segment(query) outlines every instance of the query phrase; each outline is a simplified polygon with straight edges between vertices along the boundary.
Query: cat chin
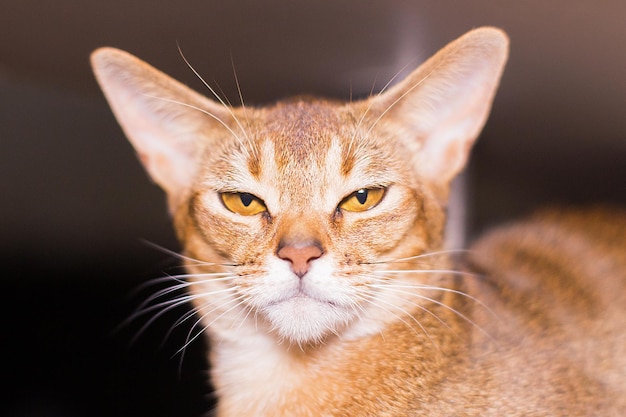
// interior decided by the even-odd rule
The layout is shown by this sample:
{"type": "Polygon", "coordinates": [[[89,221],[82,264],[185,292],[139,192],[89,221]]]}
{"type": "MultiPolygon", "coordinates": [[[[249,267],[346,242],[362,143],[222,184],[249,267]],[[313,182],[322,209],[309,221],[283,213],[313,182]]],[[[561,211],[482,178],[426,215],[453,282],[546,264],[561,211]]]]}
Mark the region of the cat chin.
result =
{"type": "Polygon", "coordinates": [[[322,343],[330,334],[337,334],[353,320],[355,313],[334,304],[317,300],[304,296],[296,296],[265,308],[265,316],[270,323],[272,329],[282,341],[300,345],[322,343]]]}

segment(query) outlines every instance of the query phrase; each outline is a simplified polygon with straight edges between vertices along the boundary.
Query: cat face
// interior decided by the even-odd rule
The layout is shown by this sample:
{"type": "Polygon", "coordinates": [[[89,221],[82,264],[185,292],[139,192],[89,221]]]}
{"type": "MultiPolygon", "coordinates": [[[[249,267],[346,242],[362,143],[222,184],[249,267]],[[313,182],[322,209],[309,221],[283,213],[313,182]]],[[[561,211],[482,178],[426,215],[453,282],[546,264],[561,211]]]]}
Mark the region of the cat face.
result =
{"type": "Polygon", "coordinates": [[[385,277],[374,271],[381,271],[382,262],[422,253],[429,247],[437,247],[442,219],[441,208],[418,182],[405,148],[371,124],[376,120],[366,116],[367,106],[348,106],[327,101],[304,99],[290,101],[262,110],[249,109],[236,115],[243,129],[236,136],[226,131],[219,149],[207,148],[190,197],[182,209],[180,229],[185,231],[182,241],[195,243],[187,246],[188,256],[230,266],[217,269],[229,274],[230,279],[218,282],[200,282],[194,291],[209,294],[222,289],[240,304],[233,310],[248,310],[281,339],[302,343],[321,340],[332,332],[340,332],[366,311],[369,300],[376,297],[376,287],[385,277]],[[425,225],[425,206],[430,208],[430,235],[425,225]]]}
{"type": "Polygon", "coordinates": [[[497,30],[483,27],[456,40],[391,89],[361,102],[343,103],[301,97],[262,108],[232,108],[203,97],[127,53],[107,47],[92,54],[93,68],[114,112],[152,178],[166,191],[179,237],[185,248],[192,285],[190,297],[207,328],[221,339],[233,337],[234,329],[255,332],[302,345],[319,342],[336,334],[346,338],[379,331],[386,321],[399,319],[428,302],[437,302],[433,296],[421,296],[418,290],[439,288],[442,264],[426,263],[417,268],[414,261],[440,249],[449,181],[463,168],[470,148],[485,121],[507,56],[507,37],[497,30]]]}

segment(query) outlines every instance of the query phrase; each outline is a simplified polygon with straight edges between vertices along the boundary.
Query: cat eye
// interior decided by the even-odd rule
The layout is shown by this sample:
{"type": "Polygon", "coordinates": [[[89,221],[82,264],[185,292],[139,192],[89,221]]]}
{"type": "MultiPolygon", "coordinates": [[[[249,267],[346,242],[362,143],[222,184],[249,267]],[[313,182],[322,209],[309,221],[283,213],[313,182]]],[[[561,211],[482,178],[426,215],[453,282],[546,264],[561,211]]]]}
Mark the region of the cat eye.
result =
{"type": "Polygon", "coordinates": [[[385,188],[369,188],[367,189],[359,189],[342,200],[338,207],[340,209],[351,212],[362,212],[370,209],[377,205],[382,199],[385,193],[385,188]]]}
{"type": "Polygon", "coordinates": [[[244,216],[252,216],[267,211],[266,207],[262,200],[255,196],[249,193],[225,192],[220,194],[221,199],[225,207],[232,212],[244,216]]]}

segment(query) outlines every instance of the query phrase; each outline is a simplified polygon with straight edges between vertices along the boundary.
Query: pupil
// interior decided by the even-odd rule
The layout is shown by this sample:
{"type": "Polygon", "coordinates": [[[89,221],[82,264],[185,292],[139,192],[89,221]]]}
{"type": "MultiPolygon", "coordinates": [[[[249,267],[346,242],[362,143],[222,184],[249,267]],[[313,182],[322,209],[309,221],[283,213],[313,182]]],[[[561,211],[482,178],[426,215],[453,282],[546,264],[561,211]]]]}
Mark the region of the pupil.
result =
{"type": "Polygon", "coordinates": [[[240,196],[241,201],[244,206],[247,207],[251,204],[254,198],[251,194],[247,193],[242,193],[240,196]]]}
{"type": "Polygon", "coordinates": [[[368,190],[364,189],[360,190],[359,189],[356,193],[356,197],[360,204],[364,205],[366,201],[368,196],[368,190]]]}

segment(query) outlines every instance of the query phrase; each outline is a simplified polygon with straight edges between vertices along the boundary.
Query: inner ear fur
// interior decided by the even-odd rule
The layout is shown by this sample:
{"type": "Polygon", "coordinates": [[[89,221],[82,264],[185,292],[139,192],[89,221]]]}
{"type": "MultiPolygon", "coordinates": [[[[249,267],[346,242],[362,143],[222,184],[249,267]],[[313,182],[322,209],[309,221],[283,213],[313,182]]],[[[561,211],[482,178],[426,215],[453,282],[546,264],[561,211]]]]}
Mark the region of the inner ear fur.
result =
{"type": "Polygon", "coordinates": [[[373,98],[372,108],[386,125],[396,133],[413,155],[414,166],[419,176],[440,190],[442,198],[446,198],[450,181],[464,168],[471,148],[487,119],[508,55],[508,39],[504,32],[495,28],[485,27],[471,31],[450,43],[403,80],[385,93],[373,98]]]}
{"type": "Polygon", "coordinates": [[[175,200],[180,193],[189,188],[196,175],[200,157],[213,128],[221,128],[228,123],[229,113],[227,108],[203,96],[127,52],[115,48],[105,47],[92,52],[91,62],[96,77],[120,125],[139,156],[145,168],[153,180],[167,192],[171,200],[175,200]]]}

